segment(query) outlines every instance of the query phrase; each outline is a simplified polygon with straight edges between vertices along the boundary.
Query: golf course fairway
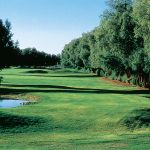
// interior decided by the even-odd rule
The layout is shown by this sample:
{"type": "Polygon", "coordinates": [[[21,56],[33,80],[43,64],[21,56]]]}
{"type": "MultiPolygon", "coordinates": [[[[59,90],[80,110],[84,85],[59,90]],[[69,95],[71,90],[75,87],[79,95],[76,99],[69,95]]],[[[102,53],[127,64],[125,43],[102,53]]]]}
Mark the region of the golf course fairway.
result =
{"type": "Polygon", "coordinates": [[[0,150],[18,150],[22,149],[37,150],[100,150],[115,149],[119,150],[123,149],[134,150],[148,150],[150,147],[150,94],[149,90],[131,86],[125,86],[106,81],[102,78],[96,76],[92,74],[80,72],[72,69],[60,69],[56,70],[44,69],[23,69],[11,68],[9,69],[5,69],[0,72],[0,75],[3,76],[3,81],[0,87],[0,99],[22,99],[31,101],[31,104],[13,108],[0,108],[0,150]]]}

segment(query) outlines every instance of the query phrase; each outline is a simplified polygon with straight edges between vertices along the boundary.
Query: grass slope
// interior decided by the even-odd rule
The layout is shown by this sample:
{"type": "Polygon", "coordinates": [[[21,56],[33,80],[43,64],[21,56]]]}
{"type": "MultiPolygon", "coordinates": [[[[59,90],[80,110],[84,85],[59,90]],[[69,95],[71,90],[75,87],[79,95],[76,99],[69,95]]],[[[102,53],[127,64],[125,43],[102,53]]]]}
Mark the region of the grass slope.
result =
{"type": "Polygon", "coordinates": [[[6,69],[1,72],[1,74],[4,78],[3,84],[0,88],[0,92],[1,98],[14,98],[29,99],[37,102],[35,104],[9,109],[0,109],[0,149],[12,149],[61,150],[94,150],[121,149],[142,150],[140,149],[148,150],[150,146],[150,99],[148,90],[142,90],[135,87],[125,87],[106,82],[98,77],[92,75],[71,70],[58,70],[50,71],[52,70],[18,69],[6,69]]]}

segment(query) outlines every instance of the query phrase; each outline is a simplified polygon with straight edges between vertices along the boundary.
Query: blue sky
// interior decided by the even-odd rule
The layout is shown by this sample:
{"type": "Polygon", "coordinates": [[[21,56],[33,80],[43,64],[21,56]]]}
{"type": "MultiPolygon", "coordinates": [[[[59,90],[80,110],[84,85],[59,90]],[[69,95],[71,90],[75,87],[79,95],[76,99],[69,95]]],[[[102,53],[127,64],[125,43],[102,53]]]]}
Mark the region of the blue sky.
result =
{"type": "Polygon", "coordinates": [[[32,47],[36,47],[38,50],[56,54],[60,53],[64,46],[73,39],[81,36],[83,32],[87,32],[91,30],[99,24],[100,20],[100,16],[106,8],[105,0],[0,0],[0,16],[2,20],[8,19],[12,24],[12,31],[14,34],[14,39],[19,41],[20,45],[20,48],[32,47]]]}

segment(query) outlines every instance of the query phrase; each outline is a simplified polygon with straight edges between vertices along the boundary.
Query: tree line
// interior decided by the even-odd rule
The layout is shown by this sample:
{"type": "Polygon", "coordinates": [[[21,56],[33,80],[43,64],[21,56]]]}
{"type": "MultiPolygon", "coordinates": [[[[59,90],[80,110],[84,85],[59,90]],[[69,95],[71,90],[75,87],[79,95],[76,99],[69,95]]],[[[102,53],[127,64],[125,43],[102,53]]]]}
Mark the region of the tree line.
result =
{"type": "Polygon", "coordinates": [[[93,72],[100,76],[108,77],[114,80],[119,80],[123,82],[133,83],[132,84],[146,87],[150,87],[150,8],[150,0],[108,0],[107,3],[109,7],[103,14],[101,17],[100,25],[91,31],[92,32],[84,33],[80,38],[72,40],[69,44],[66,44],[62,52],[61,57],[61,63],[63,67],[69,67],[81,69],[85,69],[93,72]]]}
{"type": "Polygon", "coordinates": [[[4,23],[0,18],[0,69],[12,66],[29,67],[35,67],[48,66],[52,66],[56,65],[60,63],[60,56],[58,55],[53,55],[38,51],[36,48],[28,48],[21,50],[19,47],[19,43],[18,41],[14,42],[12,38],[13,36],[12,32],[11,31],[11,24],[7,19],[4,23]]]}
{"type": "Polygon", "coordinates": [[[47,53],[38,51],[36,48],[27,48],[22,50],[21,50],[19,54],[19,56],[17,62],[18,62],[20,63],[15,65],[17,65],[26,67],[34,67],[34,68],[43,66],[44,67],[59,65],[60,63],[60,55],[48,54],[47,53]]]}

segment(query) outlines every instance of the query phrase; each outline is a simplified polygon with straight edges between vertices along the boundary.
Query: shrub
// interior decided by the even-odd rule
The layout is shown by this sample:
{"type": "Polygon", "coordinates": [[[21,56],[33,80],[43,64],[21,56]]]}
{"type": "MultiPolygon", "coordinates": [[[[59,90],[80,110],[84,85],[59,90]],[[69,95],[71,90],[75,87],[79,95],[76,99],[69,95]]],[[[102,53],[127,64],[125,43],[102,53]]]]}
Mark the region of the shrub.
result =
{"type": "Polygon", "coordinates": [[[91,73],[91,69],[89,68],[87,68],[86,71],[87,73],[91,73]]]}
{"type": "Polygon", "coordinates": [[[124,76],[120,76],[120,81],[123,82],[128,82],[128,78],[126,74],[122,75],[124,76]]]}
{"type": "Polygon", "coordinates": [[[116,80],[117,76],[116,78],[116,72],[114,71],[113,70],[109,78],[112,80],[116,80]]]}
{"type": "Polygon", "coordinates": [[[132,129],[141,128],[143,127],[146,128],[150,127],[150,109],[148,108],[145,109],[135,110],[131,112],[129,113],[131,114],[129,114],[122,119],[120,121],[121,124],[126,126],[128,128],[134,130],[132,129]]]}
{"type": "Polygon", "coordinates": [[[100,76],[100,69],[97,69],[96,71],[96,75],[99,76],[100,76]]]}
{"type": "Polygon", "coordinates": [[[105,72],[102,70],[100,70],[100,76],[103,77],[105,76],[105,72]]]}
{"type": "Polygon", "coordinates": [[[130,83],[134,85],[137,85],[137,77],[134,75],[132,75],[131,78],[130,83]]]}

